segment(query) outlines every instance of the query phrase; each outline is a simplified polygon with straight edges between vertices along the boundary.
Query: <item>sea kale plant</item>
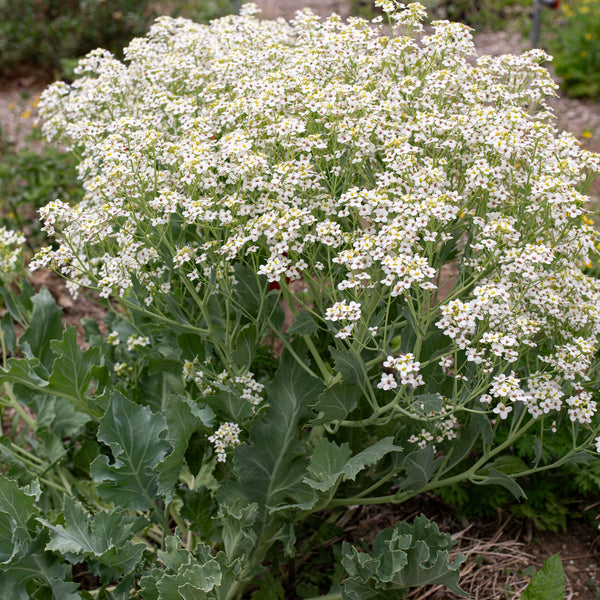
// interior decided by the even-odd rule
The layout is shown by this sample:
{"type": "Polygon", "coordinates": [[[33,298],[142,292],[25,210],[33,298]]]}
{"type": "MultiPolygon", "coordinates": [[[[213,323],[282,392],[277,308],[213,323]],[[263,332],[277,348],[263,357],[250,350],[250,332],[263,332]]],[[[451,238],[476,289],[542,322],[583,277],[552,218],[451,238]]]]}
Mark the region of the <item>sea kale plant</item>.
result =
{"type": "MultiPolygon", "coordinates": [[[[387,21],[320,19],[304,10],[291,22],[258,20],[253,6],[207,25],[164,17],[126,49],[124,63],[100,49],[81,61],[73,84],[55,83],[42,96],[45,134],[77,151],[85,197],[75,205],[57,199],[41,210],[45,231],[54,240],[33,259],[30,268],[50,267],[64,276],[74,294],[86,287],[97,291],[110,309],[103,325],[84,321],[89,349],[80,349],[74,327],[61,328],[60,311],[46,291],[13,293],[2,331],[10,344],[0,378],[26,421],[6,434],[0,447],[8,470],[0,478],[0,587],[16,598],[240,599],[294,597],[296,590],[282,587],[318,538],[309,528],[316,515],[333,525],[350,506],[400,503],[420,493],[460,482],[504,486],[521,497],[518,478],[593,453],[600,441],[597,407],[600,282],[584,273],[596,252],[597,234],[587,222],[584,191],[600,165],[600,158],[582,149],[571,135],[557,132],[546,99],[557,88],[541,64],[549,58],[537,49],[520,56],[476,57],[468,27],[441,20],[423,35],[424,7],[384,0],[387,21]],[[511,450],[527,435],[531,441],[531,460],[514,460],[511,450]],[[549,460],[546,445],[558,433],[566,439],[561,454],[549,460]],[[24,330],[17,345],[13,321],[24,330]],[[81,572],[93,578],[83,590],[81,572]]],[[[400,598],[411,586],[441,582],[457,590],[459,559],[450,558],[451,539],[423,516],[379,533],[369,549],[345,542],[336,553],[341,564],[317,591],[330,599],[400,598]]]]}

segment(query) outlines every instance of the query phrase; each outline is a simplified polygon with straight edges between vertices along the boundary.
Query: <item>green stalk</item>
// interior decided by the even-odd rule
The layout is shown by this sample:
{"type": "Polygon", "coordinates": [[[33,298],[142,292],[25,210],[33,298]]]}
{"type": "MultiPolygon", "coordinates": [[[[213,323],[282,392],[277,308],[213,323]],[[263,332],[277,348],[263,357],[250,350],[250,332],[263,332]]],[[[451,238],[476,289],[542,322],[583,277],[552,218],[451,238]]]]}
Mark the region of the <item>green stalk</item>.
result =
{"type": "Polygon", "coordinates": [[[328,388],[333,382],[334,377],[331,373],[327,366],[323,361],[316,348],[312,340],[309,335],[303,335],[303,339],[307,345],[310,351],[312,356],[316,363],[322,375],[322,378],[328,388]]]}

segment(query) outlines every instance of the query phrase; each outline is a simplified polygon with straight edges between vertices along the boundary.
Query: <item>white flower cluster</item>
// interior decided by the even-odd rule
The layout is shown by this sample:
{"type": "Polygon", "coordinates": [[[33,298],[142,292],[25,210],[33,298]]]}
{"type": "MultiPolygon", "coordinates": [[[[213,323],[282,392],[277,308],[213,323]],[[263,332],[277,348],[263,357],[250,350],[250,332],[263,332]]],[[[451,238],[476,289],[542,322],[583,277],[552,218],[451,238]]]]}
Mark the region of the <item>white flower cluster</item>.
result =
{"type": "Polygon", "coordinates": [[[228,448],[233,448],[240,444],[239,435],[241,430],[237,424],[229,422],[226,422],[219,427],[208,439],[214,446],[217,456],[217,460],[220,462],[226,462],[226,452],[228,448]]]}
{"type": "MultiPolygon", "coordinates": [[[[157,307],[174,286],[215,289],[215,277],[230,277],[231,264],[242,261],[272,282],[301,279],[323,293],[322,320],[342,323],[336,338],[361,343],[378,326],[377,338],[368,338],[385,357],[389,352],[389,329],[398,325],[371,318],[376,306],[402,303],[428,325],[435,322],[450,344],[445,354],[460,358],[442,369],[463,386],[462,356],[476,367],[484,403],[504,420],[515,402],[526,403],[532,416],[565,409],[574,420],[587,423],[597,408],[588,396],[589,370],[600,338],[600,283],[581,272],[599,242],[593,228],[582,220],[586,198],[579,191],[587,176],[600,168],[600,157],[583,150],[572,135],[556,132],[546,99],[557,87],[540,63],[549,58],[537,49],[521,55],[477,58],[468,27],[444,21],[434,22],[431,34],[422,36],[423,6],[382,0],[378,3],[390,14],[396,37],[360,18],[320,20],[309,11],[299,12],[293,21],[260,21],[249,7],[242,14],[199,25],[184,19],[160,18],[147,36],[131,42],[124,63],[102,50],[91,52],[78,66],[82,76],[71,85],[56,83],[44,93],[41,104],[45,133],[78,148],[83,157],[79,170],[86,194],[77,207],[56,200],[41,211],[46,228],[58,244],[39,253],[31,266],[53,266],[76,284],[97,286],[103,296],[128,294],[138,285],[149,293],[144,301],[157,307]],[[440,292],[448,265],[457,273],[450,291],[440,292]]],[[[418,366],[430,359],[419,352],[389,358],[378,386],[383,391],[423,385],[418,366]]]]}
{"type": "Polygon", "coordinates": [[[424,384],[423,376],[419,373],[420,365],[412,353],[407,353],[398,357],[388,356],[386,361],[383,364],[384,367],[393,371],[392,373],[383,373],[377,387],[384,390],[390,390],[398,387],[397,377],[402,385],[407,385],[414,388],[424,384]]]}
{"type": "MultiPolygon", "coordinates": [[[[183,375],[186,381],[194,381],[204,395],[209,395],[214,393],[215,387],[226,388],[230,391],[234,391],[241,398],[247,401],[255,407],[264,401],[264,397],[260,394],[264,393],[265,385],[256,381],[254,373],[247,371],[240,375],[232,375],[226,369],[215,376],[211,375],[209,369],[199,369],[196,360],[192,361],[186,360],[183,366],[183,375]]],[[[205,368],[211,363],[205,364],[205,368]]]]}
{"type": "Polygon", "coordinates": [[[7,274],[11,274],[15,269],[20,258],[23,246],[26,240],[23,234],[9,230],[4,227],[0,227],[0,270],[7,274]]]}
{"type": "Polygon", "coordinates": [[[145,336],[140,336],[133,334],[128,337],[127,342],[127,351],[133,351],[137,348],[144,347],[148,346],[150,343],[150,339],[145,336]]]}

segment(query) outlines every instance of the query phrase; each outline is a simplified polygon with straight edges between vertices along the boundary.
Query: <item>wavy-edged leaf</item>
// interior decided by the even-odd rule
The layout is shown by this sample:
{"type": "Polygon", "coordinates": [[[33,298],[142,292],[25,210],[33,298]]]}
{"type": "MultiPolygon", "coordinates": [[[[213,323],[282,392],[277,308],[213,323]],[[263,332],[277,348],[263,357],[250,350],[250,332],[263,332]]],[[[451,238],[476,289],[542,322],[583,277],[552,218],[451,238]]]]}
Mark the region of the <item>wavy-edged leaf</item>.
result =
{"type": "Polygon", "coordinates": [[[304,481],[314,489],[324,492],[332,488],[344,474],[344,470],[351,455],[351,450],[346,442],[339,446],[334,442],[323,438],[316,445],[313,450],[308,468],[308,473],[309,477],[305,477],[304,481]]]}
{"type": "Polygon", "coordinates": [[[179,476],[188,444],[193,433],[203,426],[209,428],[213,427],[214,413],[210,408],[203,406],[184,396],[171,396],[167,401],[163,413],[165,417],[168,430],[167,440],[173,451],[155,466],[158,473],[158,481],[160,492],[166,499],[167,503],[171,502],[173,491],[179,476]]]}
{"type": "Polygon", "coordinates": [[[17,482],[0,474],[0,510],[8,515],[15,525],[15,529],[20,529],[26,536],[28,531],[28,522],[31,517],[38,514],[39,510],[35,505],[35,495],[27,493],[24,489],[20,488],[17,482]]]}
{"type": "Polygon", "coordinates": [[[351,384],[358,384],[362,382],[364,378],[363,370],[364,366],[362,359],[352,352],[330,348],[331,354],[335,362],[335,370],[341,373],[344,382],[351,384]]]}
{"type": "Polygon", "coordinates": [[[401,522],[393,529],[389,529],[378,533],[373,544],[373,551],[371,555],[358,551],[347,543],[343,544],[342,563],[349,573],[349,577],[344,583],[342,597],[349,600],[361,600],[365,598],[386,598],[403,597],[409,588],[423,585],[442,584],[460,594],[465,594],[458,586],[460,564],[466,559],[460,555],[453,564],[449,564],[449,551],[455,543],[448,534],[440,533],[436,524],[429,521],[422,515],[414,519],[412,524],[401,522]]]}
{"type": "Polygon", "coordinates": [[[81,403],[85,403],[84,398],[92,377],[92,369],[100,364],[101,349],[97,347],[91,348],[84,352],[78,346],[76,337],[77,333],[76,327],[66,325],[62,340],[52,340],[49,345],[56,356],[53,365],[52,373],[49,380],[51,393],[59,393],[65,396],[75,396],[81,403]]]}
{"type": "Polygon", "coordinates": [[[118,392],[114,392],[108,410],[101,420],[97,438],[111,449],[115,461],[110,464],[108,456],[100,455],[89,465],[92,477],[98,484],[97,488],[100,496],[107,501],[114,501],[116,505],[125,506],[133,510],[147,510],[155,504],[158,485],[158,476],[154,468],[168,453],[170,446],[164,438],[168,432],[165,417],[153,413],[148,407],[140,406],[128,400],[118,392]]]}
{"type": "Polygon", "coordinates": [[[53,600],[82,600],[77,590],[80,584],[68,581],[71,569],[59,562],[58,558],[50,553],[43,550],[44,540],[43,534],[30,544],[24,556],[19,560],[8,565],[5,570],[0,569],[0,587],[2,598],[13,600],[29,600],[30,596],[27,590],[29,582],[35,582],[39,587],[50,588],[53,600]]]}
{"type": "Polygon", "coordinates": [[[121,575],[127,575],[133,570],[140,560],[145,547],[144,543],[134,544],[130,543],[129,539],[133,534],[130,523],[124,522],[123,514],[115,511],[100,512],[94,516],[90,515],[80,504],[73,499],[66,497],[64,503],[64,525],[54,525],[43,519],[38,517],[38,521],[48,528],[50,532],[50,540],[46,546],[46,550],[57,552],[61,554],[71,562],[80,562],[87,559],[92,565],[91,558],[121,575]]]}

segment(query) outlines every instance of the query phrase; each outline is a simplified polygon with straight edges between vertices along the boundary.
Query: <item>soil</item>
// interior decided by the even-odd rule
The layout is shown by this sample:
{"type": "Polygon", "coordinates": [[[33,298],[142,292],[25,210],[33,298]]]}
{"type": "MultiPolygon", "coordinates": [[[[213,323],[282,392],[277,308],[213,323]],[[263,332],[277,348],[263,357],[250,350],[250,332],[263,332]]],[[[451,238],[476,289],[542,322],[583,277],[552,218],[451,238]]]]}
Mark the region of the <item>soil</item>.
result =
{"type": "MultiPolygon", "coordinates": [[[[358,545],[371,542],[378,531],[393,526],[400,520],[410,520],[421,513],[436,521],[442,530],[451,533],[457,542],[456,550],[467,555],[468,559],[462,567],[461,586],[476,600],[497,600],[519,598],[531,577],[524,572],[531,565],[538,569],[549,556],[559,552],[565,568],[566,582],[566,599],[598,600],[600,596],[599,496],[585,499],[588,518],[571,522],[567,532],[547,532],[534,530],[531,524],[513,521],[507,513],[499,510],[497,519],[490,521],[465,521],[456,515],[456,511],[431,494],[424,494],[400,506],[389,505],[357,508],[344,517],[345,539],[358,545]]],[[[35,126],[37,100],[40,93],[49,82],[46,74],[39,72],[26,72],[10,81],[0,81],[0,160],[3,149],[18,150],[33,143],[26,138],[35,126]]],[[[563,96],[551,100],[557,119],[557,126],[574,134],[590,150],[600,153],[600,102],[570,99],[563,96]]],[[[65,322],[78,326],[82,345],[80,322],[82,318],[90,318],[100,322],[104,312],[93,296],[84,294],[75,300],[69,295],[61,279],[50,272],[39,272],[33,275],[34,286],[47,286],[64,310],[65,322]]],[[[342,0],[255,0],[266,18],[291,18],[302,5],[308,6],[322,17],[335,12],[346,18],[350,12],[348,3],[342,0]]],[[[479,54],[518,53],[528,49],[528,43],[517,33],[505,31],[481,33],[475,36],[475,43],[479,54]]],[[[410,600],[454,600],[461,597],[447,590],[435,586],[414,590],[409,596],[410,600]]]]}

